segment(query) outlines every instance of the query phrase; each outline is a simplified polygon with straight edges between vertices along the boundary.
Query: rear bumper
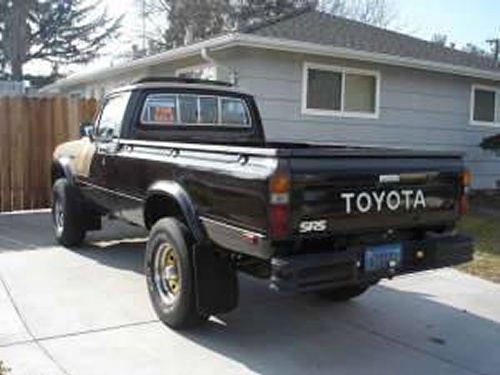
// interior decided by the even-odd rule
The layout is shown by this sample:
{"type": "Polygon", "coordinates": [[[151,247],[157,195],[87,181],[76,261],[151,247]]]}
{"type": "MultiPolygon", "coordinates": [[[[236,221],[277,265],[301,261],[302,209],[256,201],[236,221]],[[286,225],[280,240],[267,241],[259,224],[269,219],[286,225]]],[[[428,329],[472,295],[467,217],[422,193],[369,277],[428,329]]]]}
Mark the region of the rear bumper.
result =
{"type": "Polygon", "coordinates": [[[456,265],[470,261],[473,257],[473,241],[471,237],[460,235],[430,237],[420,241],[408,241],[402,243],[402,258],[399,266],[392,268],[388,265],[385,269],[374,272],[365,272],[364,259],[365,248],[352,248],[341,252],[331,253],[310,254],[290,257],[273,258],[271,264],[271,288],[282,291],[289,291],[293,292],[310,291],[340,287],[355,284],[372,284],[383,278],[388,278],[398,275],[456,265]]]}

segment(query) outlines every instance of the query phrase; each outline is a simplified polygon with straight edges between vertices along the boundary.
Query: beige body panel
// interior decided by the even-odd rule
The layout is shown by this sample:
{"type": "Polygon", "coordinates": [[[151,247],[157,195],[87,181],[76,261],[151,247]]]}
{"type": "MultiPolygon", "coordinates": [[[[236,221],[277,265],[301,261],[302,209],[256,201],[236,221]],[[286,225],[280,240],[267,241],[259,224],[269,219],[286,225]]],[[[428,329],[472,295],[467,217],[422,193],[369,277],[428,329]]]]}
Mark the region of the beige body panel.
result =
{"type": "Polygon", "coordinates": [[[57,160],[64,157],[69,157],[72,162],[73,173],[74,172],[76,176],[87,178],[89,177],[90,169],[93,158],[96,151],[95,144],[87,137],[82,138],[82,139],[65,143],[57,147],[54,153],[54,159],[57,160]]]}

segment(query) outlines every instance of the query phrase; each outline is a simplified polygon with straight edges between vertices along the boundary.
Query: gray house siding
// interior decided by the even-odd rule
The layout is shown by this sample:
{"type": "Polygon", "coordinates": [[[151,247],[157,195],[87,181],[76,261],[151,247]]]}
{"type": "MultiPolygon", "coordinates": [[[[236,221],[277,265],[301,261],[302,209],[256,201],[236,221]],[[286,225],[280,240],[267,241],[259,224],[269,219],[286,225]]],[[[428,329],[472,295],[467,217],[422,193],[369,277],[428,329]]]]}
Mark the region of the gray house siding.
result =
{"type": "Polygon", "coordinates": [[[298,54],[242,48],[226,51],[220,58],[221,62],[237,70],[240,86],[255,95],[258,101],[267,137],[272,140],[327,142],[433,150],[465,152],[467,164],[474,173],[474,188],[494,188],[500,178],[500,157],[491,152],[482,151],[478,146],[483,137],[499,133],[500,128],[473,125],[469,125],[471,84],[495,85],[495,83],[475,80],[457,76],[433,73],[410,69],[298,54]],[[380,71],[380,113],[377,119],[352,118],[333,116],[306,115],[301,112],[303,63],[306,62],[380,71]]]}

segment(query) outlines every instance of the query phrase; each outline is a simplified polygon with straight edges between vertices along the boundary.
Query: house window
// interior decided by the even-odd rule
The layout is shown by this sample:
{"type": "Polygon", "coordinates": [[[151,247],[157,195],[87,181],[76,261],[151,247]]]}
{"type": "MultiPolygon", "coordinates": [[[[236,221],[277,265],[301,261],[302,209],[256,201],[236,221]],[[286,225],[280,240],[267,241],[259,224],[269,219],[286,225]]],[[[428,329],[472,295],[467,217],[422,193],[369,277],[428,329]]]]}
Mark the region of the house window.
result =
{"type": "Polygon", "coordinates": [[[496,88],[480,86],[472,86],[471,103],[471,122],[472,124],[500,126],[500,118],[498,114],[498,99],[500,88],[496,88]]]}
{"type": "Polygon", "coordinates": [[[317,115],[333,115],[359,117],[370,117],[374,118],[378,117],[379,90],[380,74],[377,72],[313,64],[306,63],[304,66],[303,108],[303,113],[317,115]]]}
{"type": "Polygon", "coordinates": [[[325,71],[316,69],[308,69],[307,92],[307,109],[316,109],[337,111],[341,110],[342,75],[342,73],[325,71]]]}

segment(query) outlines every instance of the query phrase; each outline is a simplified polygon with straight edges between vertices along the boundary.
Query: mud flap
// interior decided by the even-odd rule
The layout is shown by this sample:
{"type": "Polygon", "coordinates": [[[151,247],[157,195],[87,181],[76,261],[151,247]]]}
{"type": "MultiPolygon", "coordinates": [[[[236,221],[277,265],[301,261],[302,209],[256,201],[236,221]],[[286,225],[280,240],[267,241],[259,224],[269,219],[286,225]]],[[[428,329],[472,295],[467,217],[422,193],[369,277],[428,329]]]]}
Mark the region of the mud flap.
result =
{"type": "Polygon", "coordinates": [[[237,273],[230,261],[216,254],[210,246],[195,246],[193,252],[196,294],[196,298],[198,310],[201,314],[211,315],[228,312],[236,308],[238,301],[238,284],[237,273]]]}

